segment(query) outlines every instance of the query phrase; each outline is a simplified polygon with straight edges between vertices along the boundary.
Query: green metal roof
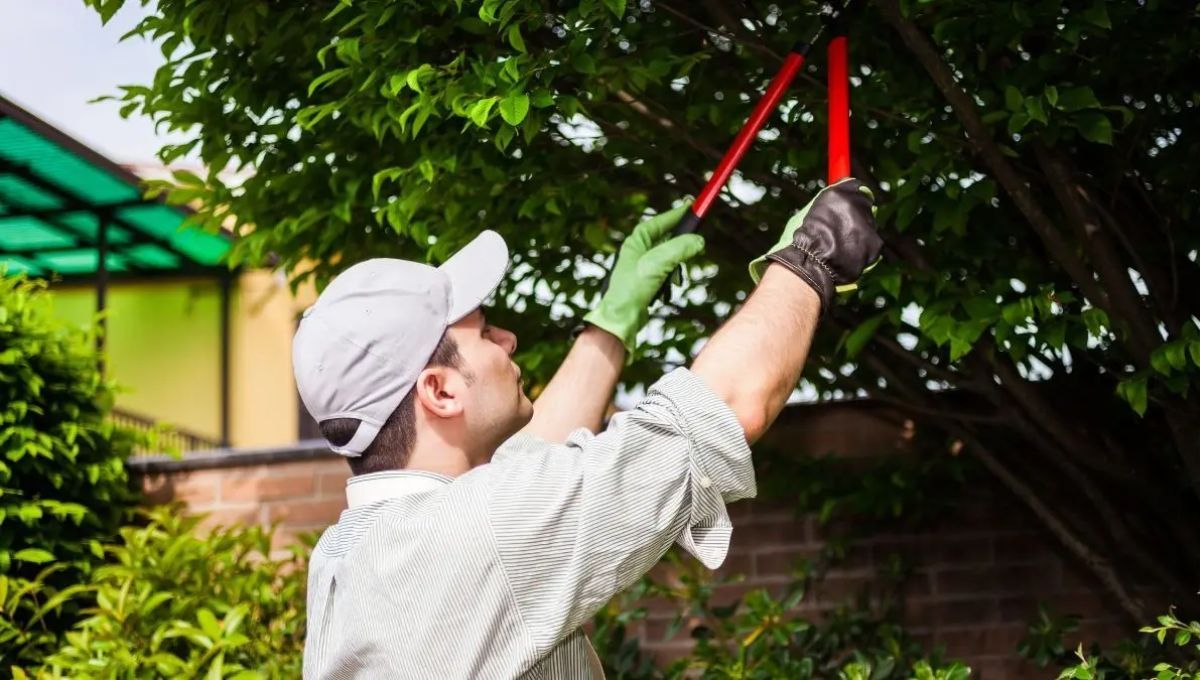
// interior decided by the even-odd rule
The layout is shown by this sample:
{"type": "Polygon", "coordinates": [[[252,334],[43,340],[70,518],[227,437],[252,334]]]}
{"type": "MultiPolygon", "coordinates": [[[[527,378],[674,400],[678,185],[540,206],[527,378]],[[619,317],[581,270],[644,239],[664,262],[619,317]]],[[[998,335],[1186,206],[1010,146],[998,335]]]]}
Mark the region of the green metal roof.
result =
{"type": "Polygon", "coordinates": [[[0,269],[7,267],[7,272],[68,279],[85,279],[95,277],[99,263],[98,247],[101,223],[107,223],[107,273],[112,277],[169,274],[212,273],[224,269],[220,262],[230,247],[230,238],[181,224],[189,213],[186,209],[142,198],[138,177],[0,96],[0,269]]]}

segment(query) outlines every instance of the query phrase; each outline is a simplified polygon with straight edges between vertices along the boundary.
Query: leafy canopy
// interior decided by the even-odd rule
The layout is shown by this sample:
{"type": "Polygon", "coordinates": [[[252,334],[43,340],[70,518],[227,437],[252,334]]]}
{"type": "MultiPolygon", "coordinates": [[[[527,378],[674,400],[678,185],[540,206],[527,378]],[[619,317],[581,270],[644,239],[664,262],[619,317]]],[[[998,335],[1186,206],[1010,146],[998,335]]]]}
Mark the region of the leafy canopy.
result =
{"type": "MultiPolygon", "coordinates": [[[[876,0],[859,4],[851,18],[854,173],[875,187],[887,256],[857,293],[827,316],[806,379],[825,396],[868,395],[894,404],[980,458],[1106,586],[1134,621],[1147,614],[1122,583],[1147,578],[1194,599],[1200,552],[1193,526],[1200,480],[1200,361],[1197,190],[1190,164],[1196,156],[1198,10],[1190,3],[1045,0],[1006,2],[876,0]]],[[[821,3],[501,0],[443,2],[375,0],[161,0],[133,34],[160,40],[165,61],[152,82],[123,88],[124,113],[149,115],[166,128],[191,132],[192,141],[162,149],[164,162],[198,153],[210,171],[156,187],[177,201],[201,200],[200,220],[212,228],[228,221],[241,235],[230,262],[261,264],[272,254],[294,277],[324,282],[346,264],[374,255],[440,260],[484,228],[500,230],[512,247],[513,272],[494,315],[519,333],[527,375],[544,379],[565,350],[564,333],[597,298],[604,264],[618,241],[648,212],[663,210],[699,188],[792,43],[816,30],[821,3]],[[234,182],[217,173],[227,168],[243,171],[234,182]]],[[[821,187],[826,117],[820,45],[704,227],[709,245],[687,291],[657,311],[649,343],[626,376],[632,384],[654,378],[663,363],[679,363],[744,298],[749,286],[744,264],[769,246],[788,217],[821,187]]],[[[109,17],[123,0],[84,0],[109,17]]]]}

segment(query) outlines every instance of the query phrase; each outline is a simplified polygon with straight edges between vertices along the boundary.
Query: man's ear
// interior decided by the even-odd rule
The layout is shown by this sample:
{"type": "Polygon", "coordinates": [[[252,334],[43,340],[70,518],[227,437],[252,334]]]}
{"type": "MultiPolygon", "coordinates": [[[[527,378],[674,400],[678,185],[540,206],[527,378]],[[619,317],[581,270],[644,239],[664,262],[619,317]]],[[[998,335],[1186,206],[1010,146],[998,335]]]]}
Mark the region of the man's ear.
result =
{"type": "Polygon", "coordinates": [[[449,418],[461,415],[464,409],[465,384],[457,370],[445,367],[425,368],[419,375],[414,388],[417,401],[430,415],[442,418],[449,418]]]}

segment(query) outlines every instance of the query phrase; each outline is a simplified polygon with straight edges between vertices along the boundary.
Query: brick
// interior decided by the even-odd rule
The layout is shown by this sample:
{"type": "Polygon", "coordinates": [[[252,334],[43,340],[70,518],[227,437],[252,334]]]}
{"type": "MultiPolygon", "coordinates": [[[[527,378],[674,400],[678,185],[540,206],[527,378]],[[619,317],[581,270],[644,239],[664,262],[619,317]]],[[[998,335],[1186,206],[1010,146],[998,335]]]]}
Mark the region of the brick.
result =
{"type": "Polygon", "coordinates": [[[788,581],[781,579],[770,583],[759,581],[751,583],[744,583],[720,585],[714,588],[710,603],[715,606],[727,606],[744,601],[745,596],[752,591],[764,589],[775,598],[781,596],[787,589],[788,581]]]}
{"type": "Polygon", "coordinates": [[[223,471],[219,470],[203,470],[194,472],[160,475],[152,482],[155,486],[154,495],[163,502],[174,500],[182,502],[188,505],[197,504],[210,504],[216,501],[218,487],[223,471]]]}
{"type": "Polygon", "coordinates": [[[1031,592],[1039,593],[1054,592],[1058,590],[1060,582],[1057,562],[1047,564],[1011,565],[999,567],[953,568],[938,569],[934,573],[935,592],[939,595],[970,595],[1031,592]]]}
{"type": "Polygon", "coordinates": [[[170,483],[170,476],[163,474],[144,476],[141,480],[141,486],[144,502],[149,505],[158,505],[168,503],[173,500],[174,494],[174,490],[170,483]]]}
{"type": "Polygon", "coordinates": [[[869,574],[862,573],[854,574],[843,574],[835,572],[829,574],[812,585],[812,593],[820,603],[836,605],[855,601],[867,593],[868,588],[876,580],[869,574]]]}
{"type": "Polygon", "coordinates": [[[988,655],[968,657],[972,672],[971,677],[976,680],[1014,680],[1021,679],[1038,680],[1042,679],[1051,680],[1057,676],[1057,670],[1052,668],[1040,668],[1014,655],[988,655]]]}
{"type": "Polygon", "coordinates": [[[939,627],[950,627],[977,624],[992,624],[1000,622],[999,607],[998,600],[994,598],[976,599],[977,598],[949,601],[938,601],[931,603],[927,615],[930,622],[939,627]]]}
{"type": "Polygon", "coordinates": [[[1114,620],[1108,621],[1086,621],[1081,623],[1077,631],[1064,636],[1064,644],[1069,649],[1074,648],[1080,643],[1084,644],[1085,648],[1089,647],[1094,643],[1106,648],[1110,647],[1125,638],[1133,637],[1134,631],[1121,624],[1123,620],[1114,620]]]}
{"type": "Polygon", "coordinates": [[[1027,627],[1007,624],[978,627],[936,630],[934,636],[935,643],[944,645],[947,658],[954,658],[988,654],[1015,654],[1016,648],[1020,641],[1027,633],[1027,627]]]}
{"type": "Polygon", "coordinates": [[[932,583],[933,579],[931,572],[923,568],[916,568],[900,585],[899,591],[906,597],[918,597],[931,595],[933,591],[932,583]]]}
{"type": "Polygon", "coordinates": [[[221,500],[225,502],[278,500],[280,499],[307,500],[315,494],[317,480],[313,474],[292,474],[285,476],[228,476],[221,481],[221,500]]]}
{"type": "Polygon", "coordinates": [[[210,510],[204,512],[205,517],[201,524],[201,528],[212,528],[218,526],[247,526],[262,523],[262,512],[260,506],[254,505],[210,510]]]}
{"type": "Polygon", "coordinates": [[[935,535],[923,538],[918,544],[915,559],[924,564],[952,564],[956,565],[971,564],[990,564],[993,560],[993,545],[991,536],[956,536],[935,535]]]}
{"type": "Polygon", "coordinates": [[[756,551],[766,546],[803,544],[807,541],[805,528],[802,521],[788,519],[762,523],[756,523],[743,527],[735,527],[732,533],[730,553],[739,552],[743,553],[756,551]]]}
{"type": "Polygon", "coordinates": [[[689,656],[695,644],[689,641],[685,643],[678,643],[674,642],[647,646],[645,651],[651,655],[659,667],[664,667],[677,660],[685,658],[689,656]]]}
{"type": "Polygon", "coordinates": [[[802,546],[792,546],[756,552],[754,556],[754,577],[791,577],[795,571],[800,561],[817,557],[820,552],[819,546],[806,545],[802,546]]]}
{"type": "Polygon", "coordinates": [[[676,624],[675,618],[649,619],[644,621],[645,638],[643,638],[647,644],[660,644],[670,642],[690,642],[692,631],[703,624],[703,619],[694,616],[685,617],[671,637],[667,637],[676,624]]]}
{"type": "Polygon", "coordinates": [[[1009,622],[1032,622],[1037,615],[1040,602],[1038,597],[1028,594],[1022,594],[1013,596],[1003,596],[998,599],[999,615],[1002,621],[1009,622]]]}
{"type": "Polygon", "coordinates": [[[999,564],[1024,563],[1044,561],[1055,558],[1056,554],[1053,548],[1040,533],[1029,532],[1019,532],[1015,533],[1003,533],[994,537],[995,562],[999,564]]]}
{"type": "Polygon", "coordinates": [[[735,527],[739,526],[750,521],[753,516],[756,503],[753,501],[744,500],[727,505],[727,511],[731,520],[735,527]]]}
{"type": "Polygon", "coordinates": [[[312,527],[327,526],[336,522],[341,512],[346,506],[345,499],[332,499],[319,501],[299,502],[275,502],[266,505],[268,522],[280,522],[283,526],[292,527],[312,527]]]}
{"type": "Polygon", "coordinates": [[[325,463],[318,461],[297,461],[285,463],[260,466],[254,471],[269,476],[315,475],[324,468],[325,463]]]}
{"type": "Polygon", "coordinates": [[[324,497],[329,496],[345,496],[346,482],[350,475],[350,471],[348,468],[344,470],[334,471],[326,471],[319,474],[318,496],[324,497]]]}
{"type": "Polygon", "coordinates": [[[1048,603],[1050,610],[1059,615],[1068,615],[1077,616],[1083,619],[1103,619],[1121,614],[1119,608],[1113,606],[1110,599],[1102,596],[1097,592],[1080,592],[1058,595],[1050,598],[1048,603]]]}
{"type": "Polygon", "coordinates": [[[756,574],[755,563],[755,556],[750,554],[739,554],[737,555],[729,555],[721,566],[712,572],[713,578],[722,580],[742,576],[747,578],[752,577],[756,574]]]}

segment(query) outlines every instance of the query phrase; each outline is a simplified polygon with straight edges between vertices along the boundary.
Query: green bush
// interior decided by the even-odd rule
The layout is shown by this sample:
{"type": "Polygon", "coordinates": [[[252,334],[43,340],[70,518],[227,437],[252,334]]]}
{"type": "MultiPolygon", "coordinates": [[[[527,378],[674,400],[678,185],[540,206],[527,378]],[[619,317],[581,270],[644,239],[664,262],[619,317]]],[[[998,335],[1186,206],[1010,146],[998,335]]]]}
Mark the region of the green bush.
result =
{"type": "Polygon", "coordinates": [[[106,418],[112,404],[112,390],[99,373],[97,357],[89,336],[52,319],[46,284],[21,277],[4,277],[0,271],[0,667],[32,660],[57,642],[59,633],[76,620],[75,604],[45,608],[58,590],[82,579],[98,559],[95,542],[112,539],[136,501],[123,463],[137,440],[133,434],[115,427],[106,418]]]}
{"type": "Polygon", "coordinates": [[[66,642],[29,675],[41,678],[155,678],[159,677],[254,678],[300,677],[304,636],[306,545],[295,546],[284,560],[271,557],[272,532],[257,526],[218,528],[207,534],[196,530],[201,518],[187,515],[178,507],[160,507],[145,513],[147,525],[122,528],[120,542],[102,548],[108,562],[94,571],[90,580],[74,589],[73,596],[95,604],[86,609],[87,616],[66,633],[66,642]]]}
{"type": "MultiPolygon", "coordinates": [[[[1075,651],[1072,662],[1059,673],[1058,680],[1139,680],[1150,678],[1157,680],[1200,680],[1200,621],[1182,621],[1172,612],[1158,617],[1157,625],[1143,627],[1140,632],[1144,635],[1135,640],[1123,640],[1107,651],[1094,645],[1089,653],[1080,644],[1075,651]]],[[[1059,641],[1062,634],[1073,630],[1075,622],[1068,620],[1064,623],[1059,620],[1059,641]]],[[[1035,656],[1031,659],[1037,662],[1044,658],[1035,656]]],[[[1050,618],[1043,614],[1043,621],[1050,618]]],[[[1060,643],[1055,650],[1062,650],[1060,643]]]]}
{"type": "Polygon", "coordinates": [[[609,678],[620,680],[744,679],[748,680],[836,678],[850,680],[966,680],[970,670],[958,663],[943,666],[936,653],[930,654],[907,635],[897,621],[895,586],[900,583],[897,574],[881,575],[880,588],[824,614],[817,621],[798,610],[809,588],[821,578],[822,568],[815,564],[797,569],[795,581],[778,597],[764,588],[750,592],[737,603],[717,605],[712,601],[716,586],[738,579],[716,579],[697,562],[671,551],[666,558],[676,574],[670,585],[647,577],[600,612],[594,620],[591,637],[609,678]],[[697,642],[692,654],[661,670],[627,632],[630,625],[646,613],[637,603],[652,595],[671,603],[678,614],[667,632],[670,638],[686,621],[691,627],[691,637],[697,642]]]}

